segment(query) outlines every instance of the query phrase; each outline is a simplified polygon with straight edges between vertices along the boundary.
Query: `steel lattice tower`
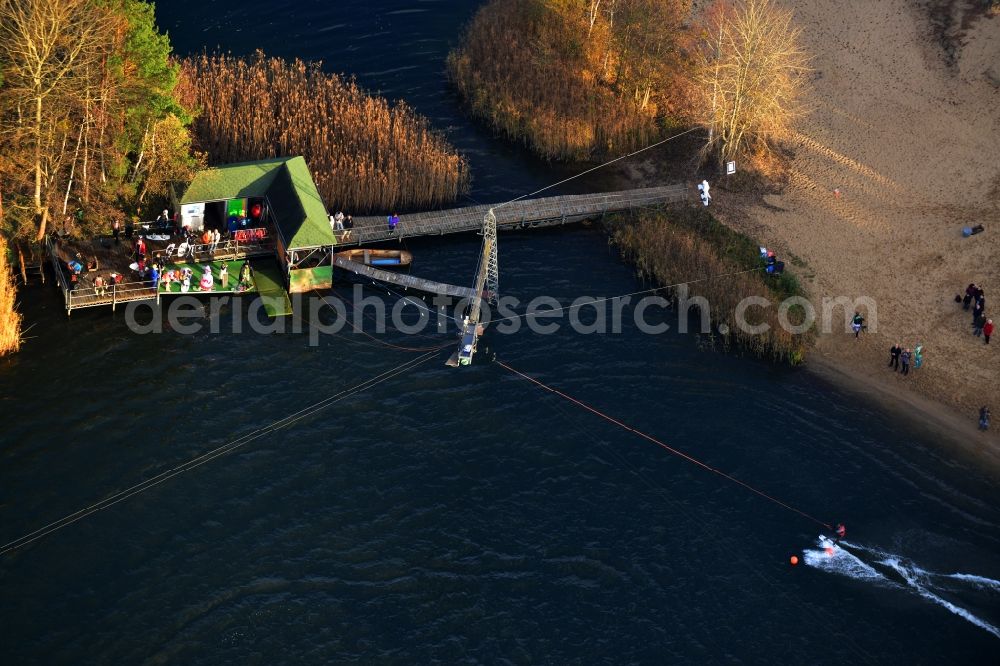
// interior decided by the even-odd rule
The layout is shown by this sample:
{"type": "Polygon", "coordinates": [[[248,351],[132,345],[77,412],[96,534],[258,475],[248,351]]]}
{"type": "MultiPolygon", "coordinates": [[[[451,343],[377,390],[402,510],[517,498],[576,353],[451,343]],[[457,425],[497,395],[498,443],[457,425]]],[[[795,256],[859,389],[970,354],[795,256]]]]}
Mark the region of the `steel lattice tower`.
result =
{"type": "Polygon", "coordinates": [[[483,249],[489,254],[483,259],[486,263],[486,282],[485,287],[488,292],[488,303],[498,304],[498,284],[499,278],[497,232],[497,220],[492,207],[484,217],[483,228],[483,249]]]}

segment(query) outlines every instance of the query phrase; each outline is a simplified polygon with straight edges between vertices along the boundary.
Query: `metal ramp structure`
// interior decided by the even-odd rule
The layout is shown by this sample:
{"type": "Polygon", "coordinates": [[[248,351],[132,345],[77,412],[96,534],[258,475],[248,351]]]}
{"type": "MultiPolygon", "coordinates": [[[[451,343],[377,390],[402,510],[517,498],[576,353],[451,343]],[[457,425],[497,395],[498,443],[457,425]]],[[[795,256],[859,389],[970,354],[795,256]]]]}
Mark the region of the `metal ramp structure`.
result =
{"type": "Polygon", "coordinates": [[[479,338],[485,330],[481,323],[482,307],[484,299],[495,304],[498,299],[498,286],[497,219],[493,209],[489,209],[483,219],[483,240],[478,271],[473,289],[474,294],[470,308],[462,323],[462,330],[458,349],[448,360],[447,365],[453,367],[470,365],[477,348],[479,338]]]}

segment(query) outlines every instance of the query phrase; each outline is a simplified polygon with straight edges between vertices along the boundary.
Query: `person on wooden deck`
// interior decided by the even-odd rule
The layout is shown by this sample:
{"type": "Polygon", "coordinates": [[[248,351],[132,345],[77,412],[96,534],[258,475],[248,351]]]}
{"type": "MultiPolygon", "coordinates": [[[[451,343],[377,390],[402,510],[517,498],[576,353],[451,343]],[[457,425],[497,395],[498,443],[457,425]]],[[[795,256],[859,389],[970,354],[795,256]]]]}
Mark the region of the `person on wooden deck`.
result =
{"type": "Polygon", "coordinates": [[[394,233],[399,223],[399,217],[395,212],[388,217],[388,225],[389,233],[394,233]]]}

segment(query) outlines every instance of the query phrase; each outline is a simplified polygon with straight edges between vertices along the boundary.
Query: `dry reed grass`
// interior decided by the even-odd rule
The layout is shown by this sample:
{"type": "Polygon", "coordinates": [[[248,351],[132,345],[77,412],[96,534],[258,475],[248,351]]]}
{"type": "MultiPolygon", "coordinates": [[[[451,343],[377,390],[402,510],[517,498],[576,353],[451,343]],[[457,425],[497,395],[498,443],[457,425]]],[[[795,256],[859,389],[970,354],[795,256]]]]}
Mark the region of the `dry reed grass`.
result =
{"type": "Polygon", "coordinates": [[[569,18],[553,4],[536,0],[494,0],[477,12],[460,45],[448,57],[448,74],[474,114],[513,140],[520,140],[545,159],[570,160],[598,159],[645,146],[665,133],[655,104],[640,105],[617,86],[621,81],[607,79],[622,70],[610,36],[601,32],[608,27],[599,22],[589,35],[587,23],[569,18]]]}
{"type": "MultiPolygon", "coordinates": [[[[620,248],[623,258],[635,265],[641,277],[663,285],[715,275],[724,275],[761,266],[755,242],[727,228],[706,213],[690,213],[686,211],[644,211],[618,218],[624,224],[615,224],[611,240],[620,248]]],[[[713,324],[724,324],[729,332],[721,336],[726,343],[734,343],[756,355],[797,364],[804,360],[805,351],[813,339],[813,331],[796,335],[784,330],[777,318],[778,304],[787,297],[804,295],[792,275],[770,276],[762,270],[688,284],[688,297],[702,296],[709,302],[713,324]],[[770,328],[764,334],[750,334],[737,325],[735,310],[739,302],[749,296],[762,296],[775,305],[769,308],[751,307],[744,315],[750,325],[766,323],[770,328]]],[[[803,312],[794,306],[789,312],[789,320],[794,324],[800,323],[803,312]]]]}
{"type": "Polygon", "coordinates": [[[0,356],[16,352],[19,350],[21,342],[21,333],[22,315],[16,310],[16,284],[13,270],[9,260],[8,248],[5,240],[0,236],[0,356]]]}
{"type": "Polygon", "coordinates": [[[322,71],[319,64],[270,58],[259,52],[250,60],[224,55],[204,55],[184,60],[178,90],[184,105],[200,110],[193,127],[199,149],[206,151],[213,164],[301,154],[311,169],[319,191],[329,207],[357,213],[427,208],[452,202],[469,187],[469,166],[441,134],[430,129],[427,121],[401,102],[392,107],[385,99],[364,93],[355,83],[322,71]]]}

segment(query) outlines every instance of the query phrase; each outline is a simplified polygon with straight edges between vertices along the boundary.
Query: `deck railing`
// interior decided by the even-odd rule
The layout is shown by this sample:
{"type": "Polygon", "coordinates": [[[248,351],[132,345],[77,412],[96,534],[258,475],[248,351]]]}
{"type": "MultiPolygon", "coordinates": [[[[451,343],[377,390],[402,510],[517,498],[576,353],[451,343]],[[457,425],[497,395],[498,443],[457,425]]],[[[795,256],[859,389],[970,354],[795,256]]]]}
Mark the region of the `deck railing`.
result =
{"type": "MultiPolygon", "coordinates": [[[[47,236],[45,242],[47,251],[58,283],[64,295],[67,312],[77,308],[111,304],[113,308],[118,303],[158,298],[159,287],[148,280],[113,283],[109,280],[104,287],[84,286],[80,281],[80,275],[77,282],[74,286],[60,261],[51,237],[47,236]]],[[[187,253],[183,258],[174,252],[169,256],[164,255],[162,260],[178,264],[185,261],[202,262],[217,260],[236,259],[273,253],[275,246],[273,237],[246,241],[239,241],[235,239],[220,240],[218,244],[198,244],[190,245],[187,253]]]]}
{"type": "Polygon", "coordinates": [[[67,310],[94,305],[104,305],[109,304],[113,306],[120,302],[126,302],[153,299],[157,297],[158,288],[148,281],[112,283],[102,287],[83,287],[78,285],[75,289],[66,291],[67,310]]]}
{"type": "Polygon", "coordinates": [[[217,243],[201,244],[189,244],[187,253],[182,257],[177,252],[182,245],[178,243],[169,256],[164,254],[163,259],[167,261],[178,261],[189,259],[196,261],[210,261],[214,259],[231,258],[239,258],[269,254],[274,252],[275,247],[274,238],[265,238],[246,241],[239,241],[235,239],[229,239],[221,240],[217,243]]]}
{"type": "MultiPolygon", "coordinates": [[[[605,213],[685,201],[689,195],[687,186],[683,184],[603,193],[558,196],[524,200],[493,206],[498,229],[509,229],[527,226],[546,225],[577,221],[605,213]]],[[[485,215],[492,208],[489,204],[404,215],[393,232],[389,231],[387,218],[380,216],[367,216],[354,219],[354,227],[350,230],[335,230],[334,234],[340,246],[362,245],[376,242],[410,237],[454,233],[480,229],[485,215]]]]}

